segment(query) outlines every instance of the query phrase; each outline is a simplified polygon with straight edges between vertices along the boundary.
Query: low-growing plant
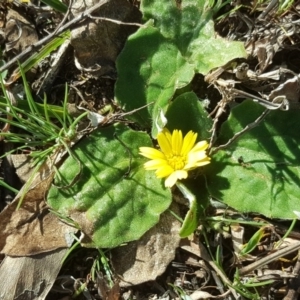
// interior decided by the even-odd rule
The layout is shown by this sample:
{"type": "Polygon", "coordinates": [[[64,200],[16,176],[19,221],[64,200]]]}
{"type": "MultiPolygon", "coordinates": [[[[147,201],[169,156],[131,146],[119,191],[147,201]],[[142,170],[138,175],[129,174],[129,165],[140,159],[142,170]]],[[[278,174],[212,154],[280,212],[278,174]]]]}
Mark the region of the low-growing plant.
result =
{"type": "Polygon", "coordinates": [[[20,69],[23,81],[24,91],[23,97],[18,99],[13,99],[21,105],[12,104],[12,97],[16,97],[9,91],[8,91],[2,80],[1,84],[3,95],[0,102],[0,121],[6,124],[0,135],[2,140],[13,143],[15,146],[11,152],[7,152],[3,154],[2,158],[7,155],[13,152],[18,152],[27,153],[32,159],[32,174],[26,184],[27,189],[29,187],[35,175],[41,167],[49,159],[53,161],[53,166],[58,154],[62,154],[66,150],[71,156],[70,148],[72,143],[76,142],[78,138],[77,127],[79,123],[89,112],[85,112],[75,119],[69,115],[67,107],[68,92],[67,85],[65,91],[65,95],[61,108],[60,106],[48,105],[45,96],[43,104],[37,104],[34,100],[24,73],[21,67],[20,69]],[[13,127],[13,131],[9,130],[13,127]]]}

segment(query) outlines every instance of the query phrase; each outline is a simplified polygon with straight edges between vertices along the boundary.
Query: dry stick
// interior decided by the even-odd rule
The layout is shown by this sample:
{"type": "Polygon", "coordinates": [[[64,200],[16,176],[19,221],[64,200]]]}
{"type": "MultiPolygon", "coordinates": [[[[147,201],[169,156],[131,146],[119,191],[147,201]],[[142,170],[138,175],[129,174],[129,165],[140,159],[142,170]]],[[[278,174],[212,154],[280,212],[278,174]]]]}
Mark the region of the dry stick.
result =
{"type": "Polygon", "coordinates": [[[63,25],[69,16],[71,11],[71,7],[73,3],[73,0],[71,0],[69,3],[68,9],[64,16],[62,20],[58,25],[57,27],[52,34],[55,35],[57,32],[63,25]]]}
{"type": "Polygon", "coordinates": [[[283,299],[284,300],[289,300],[298,299],[299,293],[299,289],[298,289],[300,282],[299,273],[300,275],[300,254],[298,251],[298,258],[295,266],[292,273],[297,277],[290,279],[290,281],[288,285],[289,287],[288,293],[286,295],[283,299]]]}
{"type": "Polygon", "coordinates": [[[214,270],[217,274],[222,280],[222,281],[228,285],[228,287],[235,299],[239,299],[239,298],[236,292],[232,287],[232,283],[222,271],[220,271],[220,270],[216,264],[211,258],[204,246],[200,241],[199,243],[200,257],[208,263],[214,270]]]}
{"type": "Polygon", "coordinates": [[[249,124],[242,130],[238,132],[225,144],[219,146],[213,149],[210,154],[216,153],[218,151],[227,147],[239,138],[246,132],[250,130],[259,125],[259,124],[267,115],[270,111],[271,110],[266,109],[255,121],[249,124]]]}
{"type": "Polygon", "coordinates": [[[123,22],[118,20],[113,19],[104,17],[99,17],[88,15],[89,18],[97,20],[108,21],[112,23],[114,23],[120,25],[124,25],[133,26],[142,27],[144,28],[148,26],[143,25],[143,24],[127,22],[123,22]]]}
{"type": "Polygon", "coordinates": [[[39,41],[35,44],[28,47],[22,52],[12,59],[10,61],[0,68],[0,73],[6,70],[11,67],[11,66],[33,50],[36,49],[46,43],[54,37],[60,34],[78,22],[89,16],[92,13],[103,5],[109,2],[109,0],[101,0],[96,4],[79,15],[64,25],[60,27],[60,28],[39,41]]]}
{"type": "Polygon", "coordinates": [[[218,104],[214,110],[210,115],[214,114],[214,113],[216,109],[216,115],[215,115],[211,131],[212,132],[210,140],[210,143],[207,151],[209,152],[209,155],[213,153],[213,151],[211,150],[214,143],[216,139],[217,133],[217,124],[221,115],[225,110],[225,106],[229,103],[224,100],[221,100],[218,104]]]}
{"type": "Polygon", "coordinates": [[[154,102],[151,102],[145,105],[138,108],[134,109],[131,111],[119,114],[118,117],[124,117],[124,116],[133,114],[138,111],[149,106],[154,104],[156,102],[152,101],[154,102]]]}
{"type": "Polygon", "coordinates": [[[276,103],[266,100],[262,98],[248,93],[241,90],[238,90],[234,88],[230,90],[232,91],[231,92],[236,94],[237,96],[241,96],[252,99],[252,101],[257,102],[266,107],[266,108],[273,109],[278,109],[282,107],[282,103],[276,103]]]}
{"type": "Polygon", "coordinates": [[[261,14],[258,18],[258,20],[263,20],[267,15],[272,10],[278,5],[278,0],[272,0],[268,5],[267,7],[261,14]]]}
{"type": "Polygon", "coordinates": [[[240,269],[239,271],[239,275],[242,276],[247,274],[255,270],[256,269],[261,267],[275,260],[279,259],[279,258],[287,255],[300,249],[300,242],[296,242],[298,243],[293,244],[290,246],[286,247],[259,260],[247,266],[240,269]]]}

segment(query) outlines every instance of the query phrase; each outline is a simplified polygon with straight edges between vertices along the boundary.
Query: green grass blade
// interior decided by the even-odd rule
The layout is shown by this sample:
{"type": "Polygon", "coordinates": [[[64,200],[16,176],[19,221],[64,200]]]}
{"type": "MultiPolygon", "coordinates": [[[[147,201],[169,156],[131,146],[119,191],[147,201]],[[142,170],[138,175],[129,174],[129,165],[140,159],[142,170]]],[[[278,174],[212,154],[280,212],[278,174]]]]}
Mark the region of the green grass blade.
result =
{"type": "MultiPolygon", "coordinates": [[[[55,38],[52,40],[41,49],[37,52],[29,57],[25,62],[21,64],[21,67],[25,73],[40,62],[43,59],[47,56],[53,51],[63,44],[64,41],[70,37],[70,31],[66,31],[59,36],[55,38]]],[[[21,76],[21,72],[19,67],[12,75],[11,77],[14,82],[17,79],[21,76]]]]}
{"type": "Polygon", "coordinates": [[[58,0],[42,0],[40,1],[47,5],[58,11],[62,13],[66,13],[68,9],[68,8],[65,4],[58,0]]]}
{"type": "MultiPolygon", "coordinates": [[[[45,112],[46,109],[47,111],[47,113],[50,118],[56,118],[57,115],[61,117],[63,116],[63,108],[60,106],[48,104],[44,102],[43,104],[39,103],[35,103],[38,111],[41,114],[45,112]]],[[[27,101],[18,99],[18,107],[21,111],[25,112],[29,112],[30,110],[30,108],[27,101]]],[[[0,106],[4,106],[5,110],[7,106],[7,101],[4,96],[0,96],[0,106]]]]}
{"type": "Polygon", "coordinates": [[[27,100],[30,108],[30,111],[34,114],[40,115],[38,110],[33,99],[29,86],[28,82],[27,82],[23,68],[20,65],[20,70],[23,81],[24,88],[26,97],[27,100]]]}
{"type": "Polygon", "coordinates": [[[15,193],[16,195],[18,192],[19,191],[15,189],[4,182],[5,181],[0,180],[0,186],[1,186],[15,193]]]}

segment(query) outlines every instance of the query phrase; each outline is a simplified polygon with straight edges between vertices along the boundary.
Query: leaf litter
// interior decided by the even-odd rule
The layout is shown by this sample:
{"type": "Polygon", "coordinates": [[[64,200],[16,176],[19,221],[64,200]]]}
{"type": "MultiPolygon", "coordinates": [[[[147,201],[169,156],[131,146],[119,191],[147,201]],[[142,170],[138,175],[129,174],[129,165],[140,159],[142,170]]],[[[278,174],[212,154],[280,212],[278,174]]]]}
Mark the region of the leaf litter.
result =
{"type": "MultiPolygon", "coordinates": [[[[62,260],[70,246],[65,234],[76,233],[77,229],[59,220],[57,216],[50,214],[45,199],[54,174],[50,172],[49,177],[41,179],[37,176],[24,198],[22,206],[17,210],[18,196],[0,214],[1,234],[0,238],[1,252],[6,255],[0,267],[1,299],[58,299],[76,292],[84,285],[80,299],[147,299],[169,299],[189,297],[193,299],[242,299],[297,299],[298,293],[300,261],[296,255],[299,248],[299,225],[288,228],[290,222],[268,219],[261,215],[244,214],[221,206],[212,199],[208,218],[189,239],[183,239],[178,247],[179,235],[173,220],[166,225],[162,221],[148,232],[140,240],[117,248],[109,253],[113,280],[109,279],[108,272],[101,268],[92,279],[91,271],[98,254],[92,249],[81,248],[74,251],[62,267],[62,260]],[[11,268],[19,271],[17,277],[6,280],[11,268]],[[24,270],[35,275],[24,283],[24,270]],[[244,246],[255,240],[254,248],[244,246]],[[48,269],[48,275],[40,273],[41,269],[48,269]],[[169,231],[175,231],[174,236],[170,235],[169,231]],[[211,253],[216,253],[213,260],[211,253]],[[131,285],[124,284],[127,280],[131,285]]],[[[236,59],[200,76],[196,75],[193,83],[201,81],[202,91],[198,86],[195,90],[200,99],[207,97],[210,101],[209,109],[214,119],[212,130],[211,148],[215,145],[220,126],[233,107],[243,99],[252,99],[268,109],[299,110],[299,4],[294,3],[284,11],[280,11],[280,1],[241,3],[241,8],[235,9],[227,2],[214,17],[215,31],[226,40],[242,42],[248,54],[247,58],[236,59]]],[[[72,90],[69,102],[97,113],[108,106],[112,109],[116,106],[113,89],[117,74],[115,66],[115,61],[129,35],[137,30],[141,21],[138,3],[130,4],[126,1],[102,1],[110,3],[99,17],[115,19],[119,22],[96,26],[102,21],[90,18],[84,26],[71,30],[71,44],[75,49],[75,56],[68,44],[65,48],[61,66],[56,76],[45,81],[41,80],[51,67],[52,54],[27,75],[33,90],[40,94],[45,91],[56,104],[62,97],[62,85],[66,79],[72,90]],[[93,42],[88,48],[79,46],[84,44],[84,37],[93,42]],[[85,29],[95,25],[96,37],[85,29]],[[114,15],[114,8],[123,6],[127,9],[119,12],[114,15]],[[128,9],[133,12],[129,19],[126,13],[128,9]],[[108,35],[99,37],[99,31],[108,35]],[[124,25],[127,21],[136,25],[124,25]],[[107,39],[113,39],[112,43],[107,43],[107,39]]],[[[44,37],[62,21],[62,14],[33,2],[29,4],[18,0],[11,3],[1,3],[1,34],[3,38],[1,49],[7,62],[29,45],[34,43],[30,39],[36,39],[36,32],[28,33],[29,38],[24,36],[28,27],[37,29],[39,38],[44,37]],[[14,36],[8,35],[14,23],[14,36]]],[[[235,159],[242,169],[249,168],[250,164],[246,157],[240,156],[235,159]]],[[[182,214],[188,210],[180,196],[182,214]]],[[[1,201],[5,201],[7,192],[1,188],[1,201]]],[[[265,121],[261,117],[249,130],[265,121]]],[[[88,9],[78,0],[77,5],[82,6],[84,11],[88,9]]],[[[2,167],[1,174],[10,173],[2,167]]]]}

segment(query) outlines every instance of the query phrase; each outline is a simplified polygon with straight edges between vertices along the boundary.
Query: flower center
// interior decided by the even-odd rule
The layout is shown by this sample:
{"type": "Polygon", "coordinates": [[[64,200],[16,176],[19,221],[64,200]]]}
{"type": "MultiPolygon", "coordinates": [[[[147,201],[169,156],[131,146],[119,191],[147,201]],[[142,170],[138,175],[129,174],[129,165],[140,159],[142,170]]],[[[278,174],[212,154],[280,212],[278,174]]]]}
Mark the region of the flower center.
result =
{"type": "Polygon", "coordinates": [[[186,163],[186,158],[179,155],[171,155],[167,157],[168,164],[175,170],[182,170],[184,167],[186,163]]]}

